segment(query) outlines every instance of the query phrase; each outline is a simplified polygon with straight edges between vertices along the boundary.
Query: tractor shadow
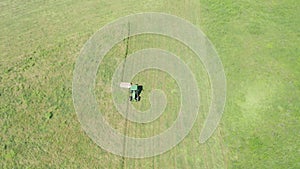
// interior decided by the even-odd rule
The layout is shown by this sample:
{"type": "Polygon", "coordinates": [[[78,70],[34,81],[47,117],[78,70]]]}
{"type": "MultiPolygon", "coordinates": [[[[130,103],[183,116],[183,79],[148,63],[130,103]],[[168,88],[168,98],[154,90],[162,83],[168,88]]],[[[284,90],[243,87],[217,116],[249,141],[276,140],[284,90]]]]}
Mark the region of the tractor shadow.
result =
{"type": "Polygon", "coordinates": [[[142,85],[138,85],[138,95],[140,95],[141,94],[143,90],[143,86],[142,85]]]}
{"type": "Polygon", "coordinates": [[[141,94],[143,90],[143,86],[142,85],[138,85],[137,90],[138,100],[136,101],[140,101],[141,99],[140,93],[141,94]]]}

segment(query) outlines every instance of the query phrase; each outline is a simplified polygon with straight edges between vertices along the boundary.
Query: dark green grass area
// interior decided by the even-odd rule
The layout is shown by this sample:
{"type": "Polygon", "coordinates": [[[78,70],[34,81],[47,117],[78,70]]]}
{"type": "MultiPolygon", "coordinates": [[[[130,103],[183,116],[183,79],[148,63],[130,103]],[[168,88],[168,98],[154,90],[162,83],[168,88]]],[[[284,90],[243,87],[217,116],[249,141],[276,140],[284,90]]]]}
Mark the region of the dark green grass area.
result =
{"type": "MultiPolygon", "coordinates": [[[[229,0],[155,1],[151,0],[141,1],[134,0],[126,1],[80,1],[76,0],[56,1],[11,1],[5,0],[0,2],[0,164],[0,168],[256,168],[300,168],[300,35],[300,0],[275,0],[259,1],[241,0],[237,1],[229,0]],[[98,30],[107,23],[129,14],[148,11],[164,12],[185,18],[202,30],[215,46],[223,63],[227,79],[227,97],[225,110],[219,126],[211,138],[204,144],[198,144],[198,138],[208,111],[210,96],[209,81],[201,62],[195,59],[194,54],[177,41],[165,37],[141,35],[130,39],[130,53],[149,47],[158,47],[173,52],[183,59],[196,74],[201,98],[201,106],[197,120],[189,135],[177,146],[166,153],[152,158],[140,159],[121,158],[98,147],[82,130],[73,106],[72,97],[72,82],[74,65],[84,43],[98,30]]],[[[176,117],[177,103],[178,87],[169,75],[158,71],[150,70],[138,74],[134,79],[146,85],[142,102],[134,104],[143,111],[149,106],[148,95],[153,87],[165,90],[171,105],[166,110],[171,116],[163,116],[155,122],[145,125],[128,123],[129,135],[139,137],[147,137],[165,130],[176,117]]],[[[124,55],[124,41],[110,51],[101,64],[98,72],[95,92],[99,101],[110,96],[110,78],[124,55]]],[[[99,104],[99,109],[108,110],[105,116],[114,127],[122,132],[125,121],[111,105],[111,100],[107,99],[99,104]]]]}

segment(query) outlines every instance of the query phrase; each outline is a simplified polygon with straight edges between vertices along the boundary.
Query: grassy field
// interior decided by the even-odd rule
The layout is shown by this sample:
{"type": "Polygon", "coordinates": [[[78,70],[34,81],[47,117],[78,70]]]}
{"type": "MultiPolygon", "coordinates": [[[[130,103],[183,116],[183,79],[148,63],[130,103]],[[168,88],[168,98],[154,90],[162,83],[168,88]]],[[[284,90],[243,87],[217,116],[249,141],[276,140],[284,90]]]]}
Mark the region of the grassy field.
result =
{"type": "MultiPolygon", "coordinates": [[[[261,1],[239,0],[199,0],[181,1],[177,0],[157,1],[151,0],[139,1],[135,0],[125,1],[91,1],[68,0],[62,1],[50,0],[46,2],[38,0],[24,1],[15,1],[1,0],[0,5],[0,163],[0,168],[256,168],[300,168],[300,30],[300,2],[296,0],[273,0],[261,1]],[[182,58],[196,74],[202,103],[197,120],[190,134],[177,146],[164,154],[150,158],[140,159],[123,158],[107,152],[98,147],[82,130],[73,106],[72,97],[72,85],[73,71],[76,59],[85,42],[102,26],[122,16],[134,13],[151,11],[169,13],[186,19],[201,29],[209,38],[215,46],[223,63],[227,79],[227,99],[224,113],[219,126],[211,138],[204,144],[198,144],[198,138],[208,110],[210,98],[209,80],[202,65],[186,47],[173,39],[152,35],[140,35],[129,39],[129,53],[151,47],[158,47],[173,52],[182,58]]],[[[133,105],[142,110],[149,108],[148,95],[152,89],[160,89],[166,92],[168,100],[166,111],[157,121],[144,125],[129,122],[127,135],[138,137],[147,137],[161,132],[168,128],[175,119],[179,108],[178,87],[173,79],[167,74],[160,71],[151,70],[142,72],[135,77],[135,81],[141,82],[145,87],[142,101],[133,105]]],[[[116,67],[124,53],[125,42],[120,42],[104,58],[98,71],[96,93],[100,108],[111,125],[123,133],[125,121],[112,105],[110,89],[110,80],[116,67]]]]}

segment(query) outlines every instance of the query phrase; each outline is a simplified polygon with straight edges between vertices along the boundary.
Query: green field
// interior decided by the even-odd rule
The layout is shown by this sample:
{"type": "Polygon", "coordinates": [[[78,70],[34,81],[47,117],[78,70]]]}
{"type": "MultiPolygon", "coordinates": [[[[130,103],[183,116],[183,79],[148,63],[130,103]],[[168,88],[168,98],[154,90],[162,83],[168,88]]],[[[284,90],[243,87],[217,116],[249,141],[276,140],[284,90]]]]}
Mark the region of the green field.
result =
{"type": "MultiPolygon", "coordinates": [[[[1,0],[0,5],[0,163],[0,168],[166,168],[294,168],[300,168],[300,13],[300,0],[269,0],[263,1],[237,0],[192,0],[142,1],[132,0],[128,1],[114,0],[89,1],[69,0],[62,1],[50,0],[45,2],[40,0],[20,1],[1,0]],[[73,70],[81,49],[87,40],[104,25],[120,17],[139,12],[162,12],[178,16],[191,22],[203,31],[214,45],[223,64],[227,80],[227,96],[224,114],[217,129],[209,140],[203,144],[199,144],[198,139],[209,108],[211,90],[208,77],[202,64],[188,48],[174,39],[157,35],[140,35],[129,38],[129,54],[145,48],[161,48],[172,52],[177,55],[194,71],[199,87],[201,104],[197,120],[189,135],[178,145],[162,155],[143,159],[124,158],[107,152],[96,145],[82,129],[73,105],[72,90],[73,70]]],[[[145,110],[150,107],[148,96],[154,88],[164,91],[168,100],[167,108],[160,118],[148,124],[139,124],[126,121],[117,111],[113,105],[110,87],[112,75],[124,56],[127,41],[123,41],[116,45],[104,58],[98,70],[95,93],[101,110],[106,118],[115,129],[132,137],[147,137],[155,135],[167,129],[176,118],[180,102],[180,94],[177,84],[171,76],[164,72],[156,70],[149,70],[139,73],[133,80],[145,85],[141,102],[132,104],[138,109],[145,110]]]]}

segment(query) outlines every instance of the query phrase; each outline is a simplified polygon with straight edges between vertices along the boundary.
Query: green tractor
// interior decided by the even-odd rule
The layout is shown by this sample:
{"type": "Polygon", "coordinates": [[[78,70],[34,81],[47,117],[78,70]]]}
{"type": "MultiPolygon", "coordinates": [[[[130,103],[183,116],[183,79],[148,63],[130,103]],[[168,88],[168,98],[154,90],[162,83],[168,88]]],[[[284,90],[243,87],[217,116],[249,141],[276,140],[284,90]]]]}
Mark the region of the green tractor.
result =
{"type": "Polygon", "coordinates": [[[140,85],[136,84],[135,85],[131,85],[129,89],[130,89],[130,93],[129,100],[131,101],[135,100],[136,101],[140,101],[141,97],[140,98],[140,94],[143,89],[144,88],[140,85]]]}
{"type": "Polygon", "coordinates": [[[125,88],[129,89],[130,94],[129,99],[131,101],[135,100],[136,101],[140,101],[141,98],[140,95],[143,89],[143,86],[141,85],[137,85],[139,84],[132,85],[132,83],[125,82],[121,82],[120,86],[121,88],[125,88]]]}

